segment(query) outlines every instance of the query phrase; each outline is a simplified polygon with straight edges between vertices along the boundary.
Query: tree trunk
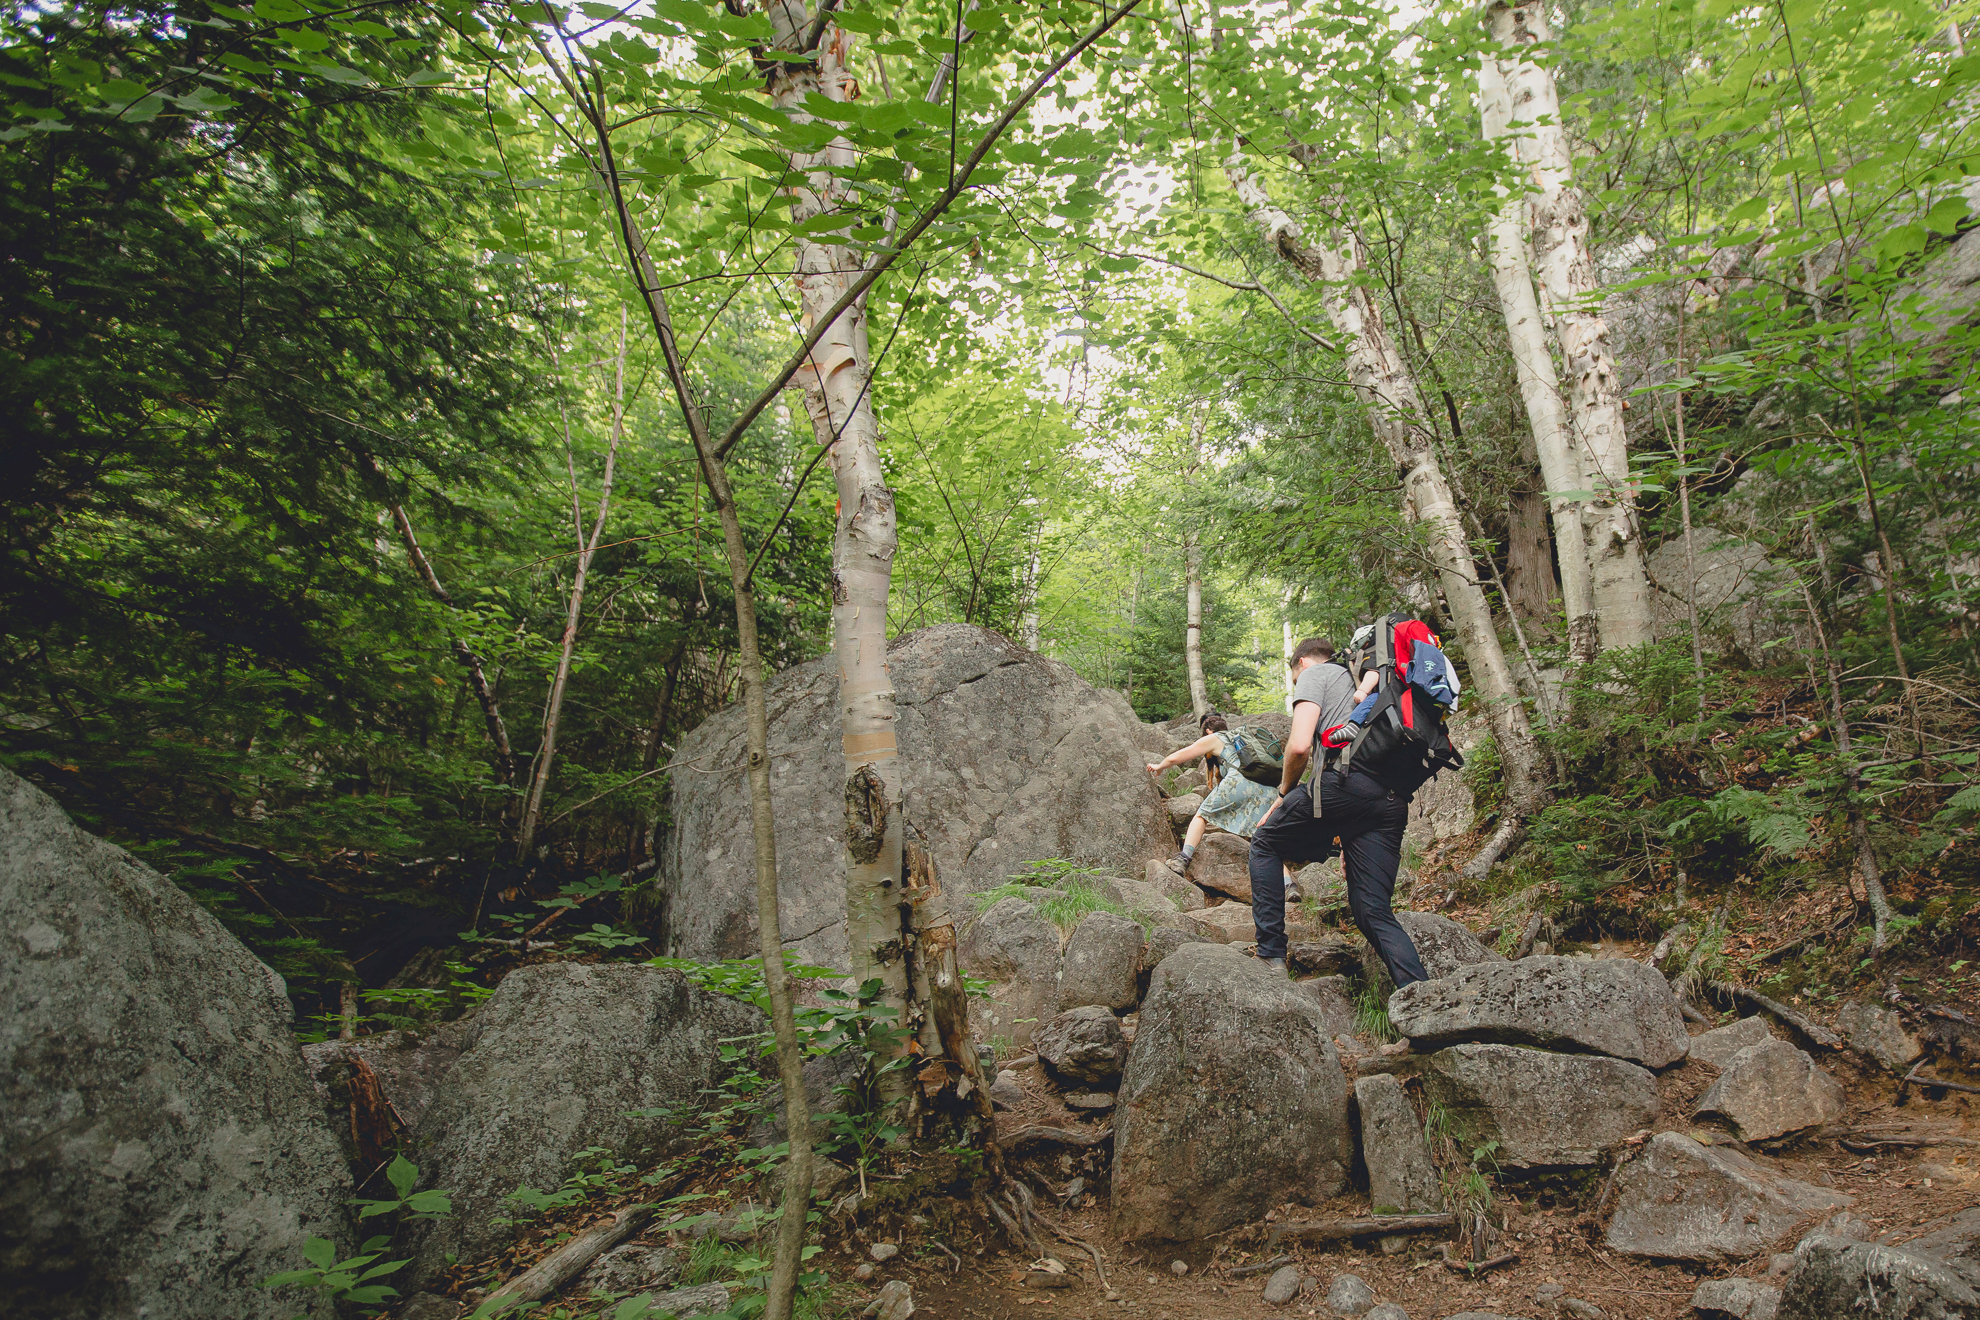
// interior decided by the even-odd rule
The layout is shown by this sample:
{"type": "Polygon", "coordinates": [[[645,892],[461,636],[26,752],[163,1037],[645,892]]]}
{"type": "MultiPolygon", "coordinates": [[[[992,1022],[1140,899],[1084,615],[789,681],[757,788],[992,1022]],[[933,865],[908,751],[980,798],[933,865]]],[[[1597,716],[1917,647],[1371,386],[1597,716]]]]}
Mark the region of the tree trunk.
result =
{"type": "Polygon", "coordinates": [[[1186,582],[1186,610],[1185,661],[1192,711],[1199,719],[1211,709],[1202,661],[1202,626],[1201,547],[1192,531],[1185,542],[1186,582]]]}
{"type": "MultiPolygon", "coordinates": [[[[1531,276],[1524,199],[1500,187],[1502,203],[1488,230],[1493,266],[1493,274],[1544,486],[1559,568],[1570,664],[1583,664],[1597,652],[1599,637],[1592,576],[1588,557],[1581,495],[1586,483],[1577,449],[1561,403],[1559,384],[1531,276]]],[[[1502,140],[1511,133],[1511,100],[1496,60],[1482,59],[1478,77],[1484,134],[1488,141],[1502,140]]],[[[1517,163],[1518,145],[1509,143],[1509,151],[1517,163]]]]}
{"type": "Polygon", "coordinates": [[[1291,658],[1294,647],[1293,629],[1291,619],[1282,619],[1282,662],[1284,667],[1285,689],[1285,701],[1288,713],[1292,711],[1295,682],[1291,666],[1291,658]]]}
{"type": "Polygon", "coordinates": [[[1248,170],[1240,151],[1227,161],[1227,174],[1268,245],[1306,278],[1319,284],[1330,321],[1341,337],[1353,390],[1366,408],[1372,428],[1401,472],[1408,509],[1426,530],[1432,559],[1473,679],[1485,700],[1507,779],[1507,806],[1500,830],[1467,870],[1482,875],[1516,838],[1520,820],[1543,804],[1547,792],[1539,775],[1539,751],[1476,570],[1459,509],[1436,457],[1434,440],[1415,381],[1408,374],[1373,299],[1359,281],[1367,262],[1359,239],[1346,224],[1339,224],[1325,242],[1309,242],[1298,222],[1276,207],[1248,170]]]}
{"type": "Polygon", "coordinates": [[[1553,41],[1542,6],[1535,0],[1514,5],[1494,0],[1488,11],[1492,35],[1505,54],[1498,62],[1510,96],[1514,148],[1530,179],[1529,206],[1534,261],[1544,312],[1552,322],[1570,384],[1569,401],[1589,495],[1583,514],[1601,647],[1634,646],[1653,640],[1652,614],[1616,369],[1587,240],[1588,222],[1583,197],[1573,182],[1571,154],[1552,71],[1520,53],[1520,48],[1553,41]]]}
{"type": "Polygon", "coordinates": [[[1812,594],[1804,582],[1800,585],[1825,662],[1834,730],[1834,743],[1848,778],[1845,794],[1845,812],[1855,851],[1858,871],[1873,918],[1872,956],[1881,956],[1887,948],[1887,930],[1893,913],[1881,880],[1881,869],[1861,806],[1865,784],[1860,770],[1854,762],[1852,742],[1841,694],[1841,674],[1812,594]]]}
{"type": "Polygon", "coordinates": [[[1508,501],[1506,573],[1509,606],[1528,624],[1548,628],[1554,618],[1558,592],[1553,545],[1549,529],[1547,504],[1543,492],[1529,487],[1511,490],[1508,501]]]}
{"type": "Polygon", "coordinates": [[[559,658],[545,708],[542,733],[519,826],[516,848],[517,860],[525,865],[534,839],[554,759],[561,708],[573,660],[588,572],[606,523],[615,471],[616,456],[624,426],[625,313],[622,307],[620,333],[615,365],[615,382],[610,436],[595,520],[587,539],[574,465],[570,466],[572,510],[579,550],[567,606],[567,618],[560,642],[559,658]]]}

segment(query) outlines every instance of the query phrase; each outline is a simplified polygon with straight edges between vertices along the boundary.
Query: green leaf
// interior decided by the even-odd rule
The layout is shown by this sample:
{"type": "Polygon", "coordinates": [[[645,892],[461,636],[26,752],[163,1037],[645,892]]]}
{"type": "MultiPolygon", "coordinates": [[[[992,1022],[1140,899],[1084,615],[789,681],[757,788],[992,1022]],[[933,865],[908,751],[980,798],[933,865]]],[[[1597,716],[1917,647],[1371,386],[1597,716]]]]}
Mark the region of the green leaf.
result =
{"type": "Polygon", "coordinates": [[[410,1195],[418,1180],[418,1168],[402,1154],[398,1154],[387,1166],[386,1175],[388,1181],[402,1201],[410,1195]]]}
{"type": "Polygon", "coordinates": [[[328,1270],[334,1266],[336,1259],[336,1247],[330,1240],[322,1238],[308,1238],[303,1248],[303,1256],[320,1270],[328,1270]]]}
{"type": "Polygon", "coordinates": [[[1968,214],[1969,207],[1965,196],[1954,195],[1941,200],[1927,212],[1922,221],[1924,227],[1932,232],[1948,236],[1955,232],[1959,224],[1968,214]]]}

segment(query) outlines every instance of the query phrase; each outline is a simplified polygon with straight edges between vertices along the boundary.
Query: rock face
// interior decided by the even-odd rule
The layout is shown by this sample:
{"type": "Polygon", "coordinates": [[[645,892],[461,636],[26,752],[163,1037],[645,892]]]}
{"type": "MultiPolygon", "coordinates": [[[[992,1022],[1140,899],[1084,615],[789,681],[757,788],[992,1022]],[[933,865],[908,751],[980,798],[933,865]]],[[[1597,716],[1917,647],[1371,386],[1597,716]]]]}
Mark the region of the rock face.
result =
{"type": "Polygon", "coordinates": [[[1679,1133],[1663,1132],[1651,1139],[1642,1155],[1625,1167],[1619,1178],[1620,1194],[1605,1242],[1611,1248],[1633,1256],[1714,1263],[1744,1260],[1770,1249],[1810,1215],[1850,1204],[1849,1197],[1783,1176],[1732,1150],[1708,1148],[1679,1133]]]}
{"type": "Polygon", "coordinates": [[[1323,976],[1297,983],[1297,989],[1320,1008],[1322,1024],[1330,1038],[1341,1034],[1352,1035],[1356,1027],[1357,1013],[1344,976],[1323,976]]]}
{"type": "Polygon", "coordinates": [[[51,798],[0,768],[0,1071],[0,1312],[43,1320],[146,1316],[150,1320],[286,1320],[308,1306],[304,1297],[257,1287],[270,1274],[303,1266],[303,1242],[315,1235],[349,1245],[350,1175],[291,1034],[292,1011],[283,981],[173,884],[120,849],[75,827],[51,798]]]}
{"type": "Polygon", "coordinates": [[[1397,1030],[1420,1046],[1475,1042],[1522,1044],[1557,1050],[1596,1052],[1660,1068],[1684,1058],[1690,1046],[1681,1012],[1663,977],[1653,967],[1627,959],[1588,960],[1538,955],[1515,962],[1487,962],[1461,968],[1436,980],[1415,983],[1395,993],[1388,1004],[1391,1021],[1397,1030]]]}
{"type": "Polygon", "coordinates": [[[1902,1073],[1924,1053],[1924,1046],[1905,1030],[1897,1013],[1861,1001],[1850,1001],[1837,1014],[1837,1025],[1852,1047],[1874,1059],[1892,1072],[1902,1073]]]}
{"type": "Polygon", "coordinates": [[[1772,561],[1760,543],[1699,526],[1692,534],[1694,572],[1688,580],[1683,537],[1673,538],[1651,554],[1646,566],[1651,581],[1665,590],[1653,592],[1659,636],[1681,635],[1687,628],[1687,582],[1696,582],[1696,601],[1705,647],[1718,653],[1736,652],[1754,666],[1766,663],[1769,643],[1796,637],[1795,615],[1779,603],[1781,589],[1794,583],[1788,569],[1772,561]]]}
{"type": "MultiPolygon", "coordinates": [[[[1085,858],[1135,874],[1146,859],[1174,849],[1167,815],[1144,766],[1143,729],[1120,694],[1093,689],[1061,662],[1046,659],[984,629],[949,623],[907,634],[887,651],[897,702],[897,734],[910,811],[926,838],[942,881],[956,899],[1001,883],[1025,861],[1055,857],[1085,858]]],[[[837,730],[837,662],[829,656],[779,673],[769,681],[771,777],[778,807],[781,903],[786,942],[808,962],[844,967],[842,760],[837,730]]],[[[753,856],[744,763],[745,721],[739,706],[714,715],[683,739],[676,759],[698,769],[674,778],[671,832],[662,867],[668,952],[694,958],[747,957],[756,953],[753,856]]]]}
{"type": "Polygon", "coordinates": [[[1026,900],[1013,897],[1000,900],[970,923],[959,944],[959,960],[965,969],[994,983],[989,1001],[971,1000],[971,1014],[978,1039],[1006,1038],[1016,1046],[1030,1042],[1040,1021],[1050,1016],[1057,1002],[1061,950],[1057,930],[1026,900]]]}
{"type": "Polygon", "coordinates": [[[1697,1112],[1720,1114],[1734,1123],[1744,1141],[1764,1140],[1834,1120],[1844,1113],[1844,1089],[1804,1052],[1783,1041],[1772,1040],[1743,1049],[1726,1064],[1720,1078],[1699,1098],[1697,1112]]]}
{"type": "Polygon", "coordinates": [[[416,1242],[411,1282],[438,1270],[447,1251],[472,1260],[501,1240],[502,1199],[523,1184],[546,1192],[562,1185],[576,1153],[595,1144],[627,1157],[649,1152],[666,1140],[664,1121],[629,1117],[630,1111],[705,1102],[702,1092],[720,1079],[719,1041],[764,1030],[764,1017],[745,1004],[701,990],[676,973],[638,965],[588,965],[566,963],[523,967],[509,974],[469,1023],[472,1034],[413,1132],[413,1159],[422,1169],[423,1185],[451,1190],[454,1216],[433,1222],[416,1242]]]}
{"type": "Polygon", "coordinates": [[[1358,940],[1353,941],[1330,933],[1311,940],[1291,941],[1288,946],[1288,963],[1295,973],[1301,975],[1342,976],[1358,975],[1361,969],[1360,955],[1363,944],[1358,940]]]}
{"type": "Polygon", "coordinates": [[[1377,1074],[1356,1079],[1355,1092],[1361,1127],[1361,1148],[1368,1175],[1371,1202],[1374,1214],[1435,1212],[1444,1208],[1437,1172],[1429,1154],[1421,1123],[1395,1076],[1377,1074]]]}
{"type": "Polygon", "coordinates": [[[669,1288],[679,1277],[688,1263],[687,1252],[680,1248],[633,1243],[615,1249],[601,1256],[584,1271],[576,1284],[576,1295],[583,1296],[593,1292],[608,1292],[620,1296],[669,1288]]]}
{"type": "Polygon", "coordinates": [[[1061,1010],[1094,1004],[1115,1010],[1132,1009],[1138,998],[1138,973],[1143,940],[1142,928],[1133,920],[1108,911],[1095,911],[1083,918],[1064,948],[1056,1004],[1061,1010]]]}
{"type": "Polygon", "coordinates": [[[1865,1317],[1874,1320],[1969,1320],[1980,1313],[1980,1290],[1947,1263],[1927,1253],[1817,1234],[1803,1241],[1796,1250],[1797,1264],[1781,1292],[1778,1320],[1831,1320],[1835,1317],[1865,1317]]]}
{"type": "Polygon", "coordinates": [[[1182,912],[1191,912],[1206,906],[1203,890],[1162,863],[1156,861],[1147,872],[1143,884],[1168,899],[1173,907],[1182,912]]]}
{"type": "Polygon", "coordinates": [[[1206,942],[1202,935],[1175,927],[1160,927],[1148,933],[1141,950],[1139,967],[1144,978],[1149,973],[1165,958],[1179,948],[1187,944],[1206,942]]]}
{"type": "Polygon", "coordinates": [[[1428,1094],[1446,1107],[1459,1131],[1475,1144],[1493,1139],[1500,1143],[1493,1157],[1501,1163],[1521,1168],[1597,1164],[1609,1150],[1656,1119],[1661,1107],[1653,1075],[1632,1063],[1599,1056],[1554,1054],[1532,1049],[1494,1044],[1464,1044],[1437,1052],[1426,1059],[1423,1079],[1428,1094]]]}
{"type": "Polygon", "coordinates": [[[1284,976],[1224,945],[1189,945],[1174,952],[1155,970],[1141,1013],[1115,1113],[1115,1151],[1112,1179],[1112,1229],[1125,1239],[1196,1239],[1257,1217],[1282,1202],[1316,1203],[1344,1187],[1353,1152],[1347,1112],[1347,1082],[1316,1008],[1284,976]]]}
{"type": "MultiPolygon", "coordinates": [[[[1484,946],[1463,924],[1438,914],[1401,910],[1394,914],[1408,934],[1428,974],[1432,979],[1447,977],[1464,967],[1484,963],[1505,963],[1503,956],[1484,946]]],[[[1378,998],[1385,1000],[1395,992],[1394,984],[1373,949],[1364,943],[1360,953],[1364,977],[1378,998]]]]}
{"type": "Polygon", "coordinates": [[[1038,1031],[1034,1039],[1035,1051],[1057,1081],[1074,1083],[1097,1084],[1111,1081],[1120,1075],[1128,1055],[1128,1045],[1119,1020],[1104,1005],[1078,1006],[1054,1017],[1038,1031]]]}
{"type": "Polygon", "coordinates": [[[1250,841],[1244,837],[1218,831],[1210,831],[1205,834],[1188,870],[1188,877],[1201,887],[1247,904],[1252,900],[1248,866],[1250,841]]]}
{"type": "Polygon", "coordinates": [[[1765,1021],[1756,1016],[1741,1019],[1727,1026],[1705,1032],[1690,1040],[1689,1058],[1705,1062],[1722,1071],[1740,1051],[1752,1045],[1765,1043],[1774,1039],[1765,1021]]]}

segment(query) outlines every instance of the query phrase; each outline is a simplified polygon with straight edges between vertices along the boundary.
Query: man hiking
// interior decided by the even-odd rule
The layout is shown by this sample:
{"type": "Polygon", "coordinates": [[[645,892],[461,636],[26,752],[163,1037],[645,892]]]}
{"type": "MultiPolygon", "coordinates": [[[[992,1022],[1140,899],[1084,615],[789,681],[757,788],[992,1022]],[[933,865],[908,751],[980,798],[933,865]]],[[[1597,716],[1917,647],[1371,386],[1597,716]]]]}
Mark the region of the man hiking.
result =
{"type": "Polygon", "coordinates": [[[1322,733],[1342,729],[1363,693],[1327,639],[1309,637],[1295,648],[1291,661],[1295,674],[1293,715],[1276,802],[1253,834],[1249,863],[1258,957],[1283,970],[1286,950],[1283,867],[1327,858],[1336,839],[1343,857],[1348,905],[1356,925],[1378,954],[1398,988],[1428,977],[1408,934],[1395,918],[1391,907],[1411,795],[1387,789],[1351,762],[1346,775],[1333,768],[1339,749],[1322,746],[1325,767],[1316,777],[1321,809],[1316,819],[1313,786],[1300,782],[1322,733]]]}

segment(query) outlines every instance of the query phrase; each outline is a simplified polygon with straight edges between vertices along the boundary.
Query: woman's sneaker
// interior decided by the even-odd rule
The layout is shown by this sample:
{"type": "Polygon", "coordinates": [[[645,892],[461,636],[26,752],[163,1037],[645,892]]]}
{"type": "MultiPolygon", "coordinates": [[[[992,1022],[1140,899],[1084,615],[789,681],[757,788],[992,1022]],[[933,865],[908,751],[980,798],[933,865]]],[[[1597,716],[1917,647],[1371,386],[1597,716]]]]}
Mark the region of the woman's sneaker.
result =
{"type": "Polygon", "coordinates": [[[1179,850],[1166,864],[1180,875],[1186,875],[1188,866],[1191,859],[1185,854],[1179,850]]]}

